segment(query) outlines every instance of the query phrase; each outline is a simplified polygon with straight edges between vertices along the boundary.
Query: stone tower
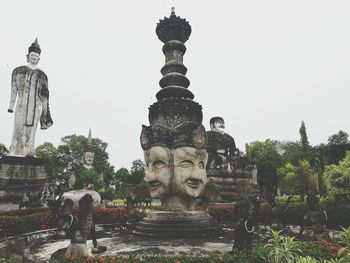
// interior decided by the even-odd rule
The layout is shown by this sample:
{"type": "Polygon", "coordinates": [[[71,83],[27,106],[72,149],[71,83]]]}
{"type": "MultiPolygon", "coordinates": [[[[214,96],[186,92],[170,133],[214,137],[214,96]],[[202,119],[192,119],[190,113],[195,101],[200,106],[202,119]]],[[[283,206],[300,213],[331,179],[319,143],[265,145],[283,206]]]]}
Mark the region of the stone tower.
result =
{"type": "Polygon", "coordinates": [[[147,167],[145,176],[152,198],[160,198],[163,211],[154,211],[137,226],[136,233],[145,235],[158,236],[195,236],[205,235],[216,231],[217,227],[211,220],[209,214],[199,208],[198,203],[203,194],[205,185],[207,181],[206,166],[208,155],[206,150],[207,138],[205,129],[202,123],[202,106],[193,101],[194,95],[188,88],[190,83],[186,76],[187,69],[183,64],[183,57],[186,51],[185,43],[191,34],[191,27],[188,21],[176,15],[173,7],[170,17],[162,20],[157,24],[156,31],[157,36],[164,44],[162,50],[165,56],[165,64],[161,70],[163,76],[159,83],[161,89],[156,95],[157,101],[149,109],[149,126],[143,125],[140,139],[144,154],[147,167]]]}

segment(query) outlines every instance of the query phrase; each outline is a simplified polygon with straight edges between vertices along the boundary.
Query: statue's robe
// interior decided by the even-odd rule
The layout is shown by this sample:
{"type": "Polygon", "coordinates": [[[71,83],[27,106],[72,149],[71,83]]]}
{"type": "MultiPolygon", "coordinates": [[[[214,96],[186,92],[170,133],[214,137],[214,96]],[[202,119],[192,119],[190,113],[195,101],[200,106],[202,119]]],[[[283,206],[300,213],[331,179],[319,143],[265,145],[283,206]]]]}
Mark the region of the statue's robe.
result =
{"type": "Polygon", "coordinates": [[[53,123],[50,115],[49,104],[48,80],[46,74],[38,68],[34,70],[26,66],[20,66],[13,70],[11,86],[11,96],[9,109],[13,111],[16,100],[17,99],[14,122],[14,128],[11,146],[9,155],[16,156],[20,156],[35,155],[35,136],[39,120],[41,125],[41,129],[48,129],[53,123]]]}
{"type": "Polygon", "coordinates": [[[226,165],[228,162],[230,157],[234,155],[236,150],[236,147],[234,139],[229,135],[225,133],[223,134],[220,133],[215,131],[207,131],[208,142],[207,147],[208,154],[209,156],[208,161],[208,165],[209,167],[212,163],[214,166],[221,165],[226,165]]]}

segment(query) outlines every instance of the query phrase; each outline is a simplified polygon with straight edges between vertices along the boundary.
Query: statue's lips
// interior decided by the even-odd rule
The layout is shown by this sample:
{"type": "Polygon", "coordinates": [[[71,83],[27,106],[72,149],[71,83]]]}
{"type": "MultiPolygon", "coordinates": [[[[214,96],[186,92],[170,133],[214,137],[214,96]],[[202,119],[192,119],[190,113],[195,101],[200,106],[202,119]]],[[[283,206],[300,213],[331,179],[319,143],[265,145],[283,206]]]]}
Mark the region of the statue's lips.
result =
{"type": "Polygon", "coordinates": [[[197,189],[203,182],[202,180],[198,179],[191,178],[185,181],[185,182],[187,185],[188,186],[192,188],[197,189]]]}
{"type": "Polygon", "coordinates": [[[158,188],[158,186],[159,188],[161,184],[162,183],[156,180],[153,181],[148,181],[147,183],[150,189],[150,190],[154,190],[158,188]]]}

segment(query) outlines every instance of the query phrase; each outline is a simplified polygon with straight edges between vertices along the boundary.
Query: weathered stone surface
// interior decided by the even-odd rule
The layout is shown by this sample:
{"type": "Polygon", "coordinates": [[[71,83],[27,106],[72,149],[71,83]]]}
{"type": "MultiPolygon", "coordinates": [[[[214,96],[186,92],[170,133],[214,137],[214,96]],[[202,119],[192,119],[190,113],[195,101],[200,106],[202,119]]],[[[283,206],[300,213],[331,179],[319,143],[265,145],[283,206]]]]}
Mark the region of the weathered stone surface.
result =
{"type": "Polygon", "coordinates": [[[40,121],[41,129],[48,129],[53,123],[50,113],[49,106],[49,99],[48,80],[46,74],[41,70],[37,68],[41,50],[36,39],[29,49],[27,57],[28,65],[15,68],[12,73],[11,90],[11,97],[8,112],[12,113],[16,102],[14,128],[13,135],[9,155],[14,156],[20,156],[35,155],[35,138],[37,127],[40,121]]]}
{"type": "Polygon", "coordinates": [[[44,162],[42,159],[33,157],[25,157],[5,156],[0,159],[0,201],[12,202],[17,203],[21,201],[23,197],[24,193],[30,193],[30,197],[36,199],[40,198],[40,193],[43,188],[47,178],[47,174],[44,167],[44,162]]]}
{"type": "Polygon", "coordinates": [[[207,236],[219,233],[219,228],[217,223],[209,216],[207,212],[201,211],[154,211],[149,214],[143,221],[138,224],[134,233],[138,235],[148,236],[155,237],[172,237],[176,238],[193,237],[207,236]]]}
{"type": "Polygon", "coordinates": [[[101,203],[101,197],[99,193],[93,190],[80,189],[78,190],[74,190],[63,193],[62,198],[61,196],[62,200],[63,201],[67,199],[71,199],[74,203],[74,207],[78,207],[79,201],[84,195],[89,194],[92,196],[93,202],[93,206],[99,206],[101,203]]]}
{"type": "Polygon", "coordinates": [[[166,213],[153,213],[138,224],[136,233],[149,236],[160,236],[164,235],[179,236],[203,235],[214,232],[218,225],[212,222],[208,214],[197,213],[193,220],[187,220],[188,211],[198,210],[197,201],[202,196],[207,182],[206,167],[208,156],[206,149],[207,137],[202,121],[203,117],[201,105],[193,101],[194,95],[187,89],[190,83],[185,75],[187,70],[183,63],[183,56],[187,50],[184,44],[191,34],[191,27],[187,21],[176,16],[173,9],[170,18],[165,18],[157,24],[156,32],[159,39],[164,43],[163,50],[165,57],[165,65],[161,71],[163,77],[159,83],[162,89],[156,95],[158,101],[149,107],[149,118],[150,126],[143,125],[140,140],[147,166],[145,177],[152,198],[157,198],[161,200],[162,209],[166,213]]]}
{"type": "Polygon", "coordinates": [[[257,185],[257,170],[255,165],[249,162],[247,158],[243,156],[240,156],[239,151],[235,144],[234,138],[225,132],[225,123],[223,117],[212,117],[210,123],[211,131],[207,131],[208,139],[208,154],[207,173],[208,179],[213,181],[219,189],[220,191],[231,192],[247,195],[251,193],[246,190],[252,189],[251,194],[255,193],[255,187],[251,187],[248,185],[257,185]]]}

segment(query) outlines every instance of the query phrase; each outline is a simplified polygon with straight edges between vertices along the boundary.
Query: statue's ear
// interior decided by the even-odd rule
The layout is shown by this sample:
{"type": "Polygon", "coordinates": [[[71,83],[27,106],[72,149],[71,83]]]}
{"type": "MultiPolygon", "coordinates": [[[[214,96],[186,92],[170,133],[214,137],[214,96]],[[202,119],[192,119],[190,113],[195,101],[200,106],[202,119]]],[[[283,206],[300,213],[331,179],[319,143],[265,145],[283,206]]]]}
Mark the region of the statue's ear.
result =
{"type": "Polygon", "coordinates": [[[142,130],[140,138],[141,145],[144,150],[146,150],[150,148],[150,134],[149,127],[148,127],[144,125],[142,125],[142,130]]]}

